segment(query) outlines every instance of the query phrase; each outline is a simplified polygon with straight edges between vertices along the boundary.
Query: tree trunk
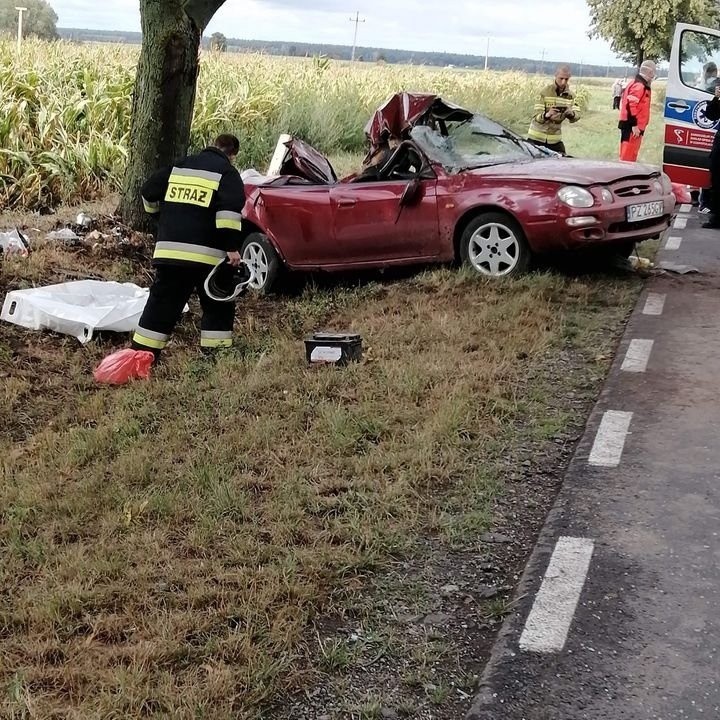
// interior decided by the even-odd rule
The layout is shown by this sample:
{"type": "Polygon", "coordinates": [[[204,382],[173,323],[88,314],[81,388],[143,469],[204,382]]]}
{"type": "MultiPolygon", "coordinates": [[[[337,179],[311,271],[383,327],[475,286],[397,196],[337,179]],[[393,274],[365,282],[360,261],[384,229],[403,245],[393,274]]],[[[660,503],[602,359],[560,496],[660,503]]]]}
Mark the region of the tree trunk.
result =
{"type": "Polygon", "coordinates": [[[187,153],[199,66],[198,55],[203,29],[224,0],[198,0],[187,2],[180,0],[140,0],[142,43],[133,97],[127,169],[124,178],[119,213],[123,222],[137,229],[148,228],[148,216],[144,213],[140,190],[143,183],[152,172],[187,153]]]}
{"type": "Polygon", "coordinates": [[[644,50],[642,46],[639,46],[636,53],[637,67],[639,68],[645,58],[644,55],[644,50]]]}

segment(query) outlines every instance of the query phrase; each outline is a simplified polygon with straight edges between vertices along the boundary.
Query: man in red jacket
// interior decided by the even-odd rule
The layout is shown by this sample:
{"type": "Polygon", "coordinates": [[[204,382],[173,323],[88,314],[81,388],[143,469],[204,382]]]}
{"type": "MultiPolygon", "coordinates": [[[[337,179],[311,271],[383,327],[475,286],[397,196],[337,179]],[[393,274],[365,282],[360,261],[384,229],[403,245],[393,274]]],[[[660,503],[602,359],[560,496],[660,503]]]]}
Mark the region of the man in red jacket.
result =
{"type": "Polygon", "coordinates": [[[656,74],[656,65],[652,60],[647,60],[642,63],[634,80],[629,83],[622,96],[618,126],[621,132],[620,153],[620,160],[631,161],[636,161],[639,153],[644,133],[650,120],[651,90],[650,86],[656,74]]]}

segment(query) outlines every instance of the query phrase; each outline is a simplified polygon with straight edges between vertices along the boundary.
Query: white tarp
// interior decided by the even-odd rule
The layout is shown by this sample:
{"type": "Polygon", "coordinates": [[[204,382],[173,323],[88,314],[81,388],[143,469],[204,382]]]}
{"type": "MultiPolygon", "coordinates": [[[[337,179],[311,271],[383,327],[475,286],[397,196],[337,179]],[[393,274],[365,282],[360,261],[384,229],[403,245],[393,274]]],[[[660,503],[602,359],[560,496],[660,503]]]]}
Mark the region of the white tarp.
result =
{"type": "Polygon", "coordinates": [[[135,329],[149,294],[149,290],[130,283],[120,283],[112,281],[82,280],[35,288],[11,291],[6,296],[0,315],[0,319],[34,330],[47,329],[74,336],[82,343],[90,342],[96,330],[107,330],[119,332],[129,332],[135,329]]]}

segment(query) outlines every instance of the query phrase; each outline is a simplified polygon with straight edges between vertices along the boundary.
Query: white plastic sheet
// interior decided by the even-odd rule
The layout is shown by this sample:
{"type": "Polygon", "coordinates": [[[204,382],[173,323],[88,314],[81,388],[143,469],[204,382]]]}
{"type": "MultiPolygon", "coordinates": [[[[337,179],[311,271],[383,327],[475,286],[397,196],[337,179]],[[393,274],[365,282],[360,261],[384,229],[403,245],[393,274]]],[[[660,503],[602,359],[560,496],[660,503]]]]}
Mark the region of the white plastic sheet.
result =
{"type": "Polygon", "coordinates": [[[129,332],[135,329],[149,294],[149,290],[130,283],[119,283],[112,281],[81,280],[36,288],[12,291],[7,294],[0,315],[1,319],[33,330],[48,329],[74,336],[82,343],[90,342],[96,329],[120,332],[129,332]]]}

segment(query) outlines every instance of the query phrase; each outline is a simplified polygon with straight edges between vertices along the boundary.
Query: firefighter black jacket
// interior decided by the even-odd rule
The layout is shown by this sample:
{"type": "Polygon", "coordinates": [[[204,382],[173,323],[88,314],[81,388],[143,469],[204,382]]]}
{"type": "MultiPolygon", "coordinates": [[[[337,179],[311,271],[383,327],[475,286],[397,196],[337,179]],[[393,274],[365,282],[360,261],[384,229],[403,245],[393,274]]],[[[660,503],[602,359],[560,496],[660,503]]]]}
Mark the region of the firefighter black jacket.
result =
{"type": "Polygon", "coordinates": [[[209,147],[199,153],[184,158],[172,166],[163,168],[152,175],[142,186],[142,194],[145,210],[152,214],[160,214],[153,262],[175,264],[197,263],[214,265],[224,258],[227,251],[239,250],[242,239],[242,222],[241,213],[245,200],[244,187],[238,171],[222,151],[213,147],[209,147]]]}

